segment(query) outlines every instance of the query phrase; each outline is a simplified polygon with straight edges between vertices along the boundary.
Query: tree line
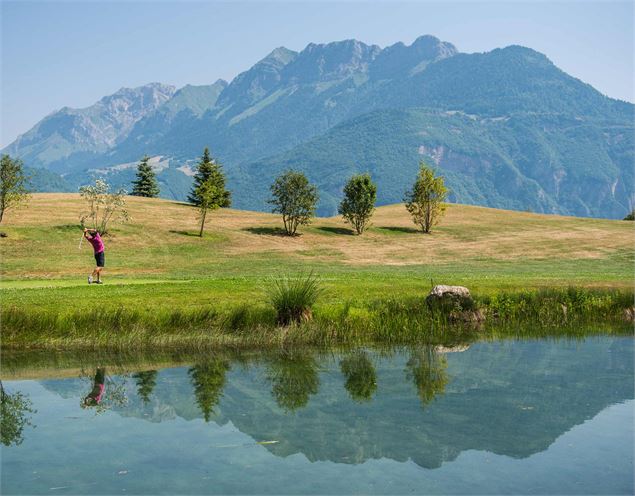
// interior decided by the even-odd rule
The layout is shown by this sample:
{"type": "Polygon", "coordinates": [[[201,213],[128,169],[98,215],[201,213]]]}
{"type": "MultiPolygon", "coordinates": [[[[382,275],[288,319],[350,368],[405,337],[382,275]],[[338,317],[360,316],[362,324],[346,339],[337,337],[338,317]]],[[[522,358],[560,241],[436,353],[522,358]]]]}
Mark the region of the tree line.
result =
{"type": "MultiPolygon", "coordinates": [[[[308,180],[303,172],[289,170],[277,176],[270,187],[271,197],[268,202],[272,207],[272,212],[281,214],[285,234],[292,236],[296,235],[300,226],[309,224],[314,217],[319,199],[318,188],[308,180]]],[[[436,175],[434,170],[422,161],[418,175],[412,188],[405,192],[404,200],[415,224],[419,226],[424,233],[430,233],[432,228],[443,214],[448,193],[443,177],[436,175]]],[[[231,206],[231,194],[226,188],[226,179],[221,164],[212,158],[207,147],[197,165],[192,189],[187,200],[198,208],[200,224],[199,236],[203,235],[207,215],[210,211],[231,206]]],[[[361,235],[368,227],[375,209],[378,188],[368,173],[352,175],[344,187],[344,196],[337,211],[352,227],[357,235],[361,235]]],[[[155,197],[160,193],[155,173],[148,163],[149,158],[145,156],[138,165],[136,180],[133,183],[132,196],[155,197]]]]}
{"type": "MultiPolygon", "coordinates": [[[[296,235],[300,226],[309,224],[315,216],[319,195],[317,187],[300,171],[289,170],[277,176],[270,187],[271,197],[268,202],[272,207],[272,212],[281,214],[285,233],[290,236],[296,235]]],[[[446,200],[449,192],[442,176],[437,175],[433,168],[421,160],[415,183],[404,194],[405,207],[411,215],[414,223],[425,233],[430,233],[444,213],[446,200]]],[[[231,206],[231,192],[226,189],[226,178],[221,164],[211,156],[207,147],[197,165],[192,188],[187,200],[198,208],[200,223],[199,236],[203,235],[208,213],[214,210],[231,206]]],[[[368,173],[351,176],[343,188],[344,195],[337,212],[350,224],[357,235],[361,235],[369,227],[375,208],[378,189],[368,173]]],[[[102,179],[98,179],[95,184],[81,187],[79,192],[89,203],[89,211],[82,215],[82,223],[89,221],[102,232],[106,232],[108,220],[115,214],[127,219],[125,208],[125,189],[111,192],[108,184],[102,179]],[[103,213],[98,214],[101,206],[103,213]]],[[[25,175],[22,161],[5,154],[0,159],[0,224],[7,210],[16,208],[28,202],[30,192],[27,186],[30,178],[25,175]]],[[[136,177],[132,184],[132,196],[158,198],[160,187],[148,156],[144,156],[137,166],[136,177]]],[[[634,209],[623,220],[635,220],[634,209]]]]}

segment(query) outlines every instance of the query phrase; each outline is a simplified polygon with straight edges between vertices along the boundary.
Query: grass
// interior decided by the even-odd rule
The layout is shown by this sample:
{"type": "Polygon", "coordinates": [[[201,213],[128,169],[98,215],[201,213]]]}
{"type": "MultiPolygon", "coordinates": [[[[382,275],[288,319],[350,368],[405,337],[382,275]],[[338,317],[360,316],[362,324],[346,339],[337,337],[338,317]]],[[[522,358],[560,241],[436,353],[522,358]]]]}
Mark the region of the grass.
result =
{"type": "MultiPolygon", "coordinates": [[[[27,208],[7,213],[2,228],[9,236],[0,240],[0,296],[2,300],[3,346],[28,343],[13,333],[18,326],[35,340],[47,340],[45,321],[52,331],[49,346],[105,343],[114,340],[146,343],[209,342],[210,328],[218,335],[213,342],[261,344],[260,338],[247,340],[230,330],[260,324],[264,329],[275,323],[275,313],[267,304],[269,296],[263,288],[278,274],[314,273],[319,276],[323,292],[315,308],[315,323],[332,327],[346,308],[350,316],[372,314],[375,304],[388,305],[390,301],[410,303],[423,300],[433,284],[465,284],[486,305],[499,305],[506,297],[530,301],[529,295],[552,289],[565,295],[572,286],[598,296],[632,304],[634,252],[632,222],[541,215],[450,204],[445,219],[430,236],[416,231],[402,204],[377,208],[371,229],[361,236],[351,236],[349,227],[339,218],[319,218],[294,238],[280,236],[280,218],[270,214],[223,209],[211,215],[204,238],[188,235],[197,232],[196,211],[190,206],[170,201],[129,197],[130,224],[115,226],[106,242],[106,267],[103,286],[87,286],[85,279],[94,262],[88,244],[78,249],[80,234],[78,219],[83,206],[77,194],[35,194],[27,208]],[[101,334],[86,334],[87,316],[96,316],[108,323],[101,334]],[[126,329],[136,337],[111,336],[112,329],[126,329]],[[161,332],[150,331],[155,318],[161,332]]],[[[315,336],[306,340],[320,342],[328,331],[313,331],[315,336]]],[[[279,339],[267,330],[262,341],[279,339]]],[[[284,339],[294,340],[296,330],[289,330],[284,339]]]]}
{"type": "MultiPolygon", "coordinates": [[[[219,310],[214,307],[155,311],[139,308],[95,309],[87,312],[71,311],[32,310],[26,311],[15,307],[3,310],[3,324],[2,345],[4,349],[49,348],[111,348],[124,350],[150,348],[185,348],[198,349],[223,347],[248,348],[263,348],[305,345],[314,346],[428,343],[444,345],[490,338],[495,335],[508,337],[561,335],[578,336],[599,333],[633,334],[632,324],[623,321],[623,310],[632,305],[633,291],[569,289],[565,290],[543,290],[535,292],[521,292],[476,298],[474,306],[485,315],[485,324],[474,324],[453,320],[452,315],[429,307],[422,298],[389,298],[370,300],[362,307],[349,304],[325,305],[315,312],[313,320],[297,319],[287,326],[280,327],[280,314],[271,306],[253,304],[219,310]]],[[[313,290],[314,278],[303,278],[291,283],[293,293],[313,290]]],[[[284,281],[284,311],[288,310],[286,293],[289,282],[284,281]]],[[[306,298],[301,298],[300,304],[306,305],[306,298]]]]}
{"type": "Polygon", "coordinates": [[[269,291],[269,300],[276,313],[276,319],[278,324],[284,326],[294,323],[298,323],[312,318],[312,310],[319,297],[321,290],[319,280],[312,272],[307,275],[302,275],[295,277],[286,277],[275,279],[269,291]]]}

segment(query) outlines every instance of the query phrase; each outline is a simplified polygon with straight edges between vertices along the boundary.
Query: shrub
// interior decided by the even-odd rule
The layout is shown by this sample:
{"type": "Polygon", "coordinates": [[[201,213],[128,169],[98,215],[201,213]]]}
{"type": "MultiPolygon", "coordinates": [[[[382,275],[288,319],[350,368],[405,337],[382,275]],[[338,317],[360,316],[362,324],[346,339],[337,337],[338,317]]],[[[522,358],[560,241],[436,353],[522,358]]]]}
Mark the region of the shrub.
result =
{"type": "Polygon", "coordinates": [[[269,299],[276,312],[278,324],[283,326],[304,321],[309,321],[312,317],[312,307],[316,302],[322,291],[319,284],[319,279],[312,272],[307,275],[303,275],[296,278],[286,277],[278,279],[273,282],[269,299]]]}

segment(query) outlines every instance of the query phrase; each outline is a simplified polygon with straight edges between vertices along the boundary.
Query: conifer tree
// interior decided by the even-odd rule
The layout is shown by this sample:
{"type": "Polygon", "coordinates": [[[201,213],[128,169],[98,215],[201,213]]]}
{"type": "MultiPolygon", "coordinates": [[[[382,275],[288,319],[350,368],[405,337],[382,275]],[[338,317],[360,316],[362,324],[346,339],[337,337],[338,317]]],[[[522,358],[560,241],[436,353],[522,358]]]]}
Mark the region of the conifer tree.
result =
{"type": "Polygon", "coordinates": [[[137,168],[136,179],[133,183],[133,189],[131,194],[134,196],[148,197],[153,198],[158,196],[159,192],[159,187],[156,179],[156,175],[149,164],[149,158],[146,154],[141,160],[137,168]]]}
{"type": "Polygon", "coordinates": [[[201,201],[200,194],[201,186],[209,180],[216,189],[221,192],[222,200],[220,203],[220,208],[228,208],[231,204],[231,193],[226,188],[226,179],[221,164],[212,158],[208,148],[206,147],[197,167],[191,192],[188,197],[188,201],[199,207],[201,201]]]}

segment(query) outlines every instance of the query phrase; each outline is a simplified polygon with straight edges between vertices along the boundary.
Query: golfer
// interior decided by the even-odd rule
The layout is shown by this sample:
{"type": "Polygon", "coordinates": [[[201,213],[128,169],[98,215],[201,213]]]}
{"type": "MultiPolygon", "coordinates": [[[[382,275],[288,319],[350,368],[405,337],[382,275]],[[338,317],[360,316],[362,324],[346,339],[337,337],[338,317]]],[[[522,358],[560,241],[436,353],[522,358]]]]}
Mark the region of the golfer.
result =
{"type": "Polygon", "coordinates": [[[98,231],[94,229],[90,229],[84,228],[84,236],[93,247],[96,266],[91,275],[88,276],[88,284],[94,283],[97,284],[102,284],[100,277],[102,271],[105,264],[105,251],[104,244],[98,231]]]}

